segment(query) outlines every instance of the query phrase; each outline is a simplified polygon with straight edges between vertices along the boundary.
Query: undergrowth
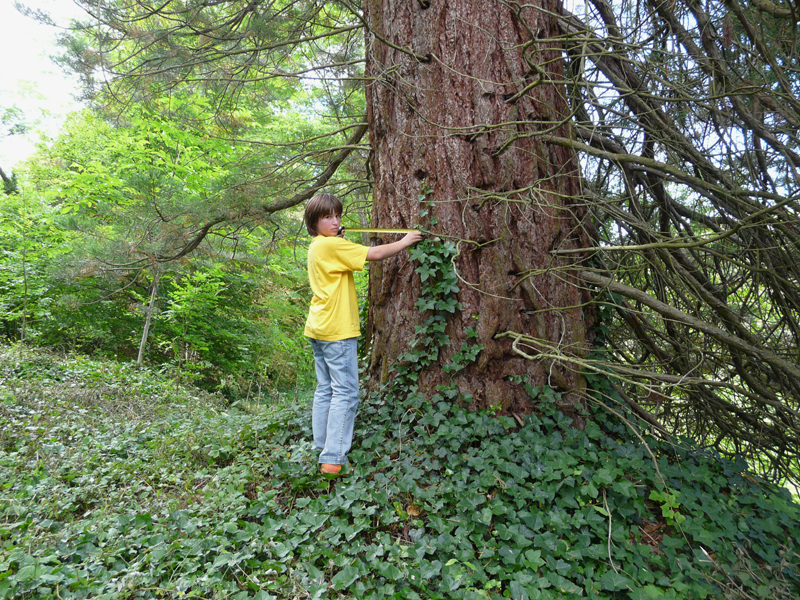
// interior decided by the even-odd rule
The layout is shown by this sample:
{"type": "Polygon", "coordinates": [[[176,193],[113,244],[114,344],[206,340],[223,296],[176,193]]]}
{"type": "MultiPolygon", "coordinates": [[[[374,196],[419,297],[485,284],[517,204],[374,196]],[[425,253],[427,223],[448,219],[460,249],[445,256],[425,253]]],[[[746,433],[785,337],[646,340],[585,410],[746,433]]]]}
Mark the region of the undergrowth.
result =
{"type": "MultiPolygon", "coordinates": [[[[650,438],[610,396],[595,396],[588,427],[580,432],[545,399],[523,427],[507,418],[461,410],[450,391],[430,399],[412,393],[404,400],[377,394],[363,401],[348,475],[331,483],[319,478],[309,429],[308,402],[226,406],[215,396],[183,389],[151,374],[115,364],[2,351],[0,366],[0,598],[276,598],[440,599],[559,598],[797,598],[800,594],[800,509],[786,492],[747,473],[746,466],[698,450],[686,441],[669,444],[650,438]]],[[[607,394],[603,380],[593,380],[594,388],[607,394]]]]}

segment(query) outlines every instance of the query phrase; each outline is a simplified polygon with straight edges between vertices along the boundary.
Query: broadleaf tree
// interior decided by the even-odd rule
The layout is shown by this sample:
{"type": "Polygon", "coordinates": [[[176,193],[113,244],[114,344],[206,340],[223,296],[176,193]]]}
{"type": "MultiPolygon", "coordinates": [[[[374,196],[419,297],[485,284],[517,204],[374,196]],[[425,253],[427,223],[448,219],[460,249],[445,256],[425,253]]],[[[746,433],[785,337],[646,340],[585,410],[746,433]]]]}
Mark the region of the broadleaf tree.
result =
{"type": "MultiPolygon", "coordinates": [[[[292,277],[277,277],[269,270],[274,255],[300,223],[287,218],[286,233],[279,233],[280,219],[257,221],[263,226],[256,229],[253,218],[233,220],[218,217],[236,211],[249,199],[238,185],[252,167],[250,150],[222,137],[202,98],[187,100],[176,93],[148,106],[130,103],[124,115],[111,119],[105,111],[74,114],[54,143],[40,149],[22,170],[24,188],[36,204],[48,207],[53,228],[72,237],[36,281],[50,284],[50,318],[36,322],[41,342],[137,358],[137,363],[170,361],[186,374],[193,373],[206,386],[223,385],[232,390],[244,380],[263,377],[276,385],[293,385],[308,372],[306,363],[291,370],[279,344],[293,345],[298,332],[287,333],[289,325],[300,318],[292,297],[272,303],[283,315],[267,313],[264,302],[253,297],[253,293],[267,287],[282,295],[299,287],[292,277]],[[182,302],[185,316],[190,289],[199,301],[208,287],[214,290],[202,307],[210,314],[194,320],[191,336],[171,318],[176,300],[182,302]],[[199,270],[215,274],[208,282],[197,278],[199,270]],[[273,363],[267,371],[261,369],[262,359],[273,363]],[[188,119],[196,126],[184,127],[188,119]]],[[[260,117],[250,127],[256,129],[273,125],[260,117]]],[[[41,227],[28,227],[27,235],[41,235],[41,227]]],[[[283,122],[304,124],[292,116],[282,118],[283,122]]],[[[9,324],[19,317],[8,308],[9,324]]]]}

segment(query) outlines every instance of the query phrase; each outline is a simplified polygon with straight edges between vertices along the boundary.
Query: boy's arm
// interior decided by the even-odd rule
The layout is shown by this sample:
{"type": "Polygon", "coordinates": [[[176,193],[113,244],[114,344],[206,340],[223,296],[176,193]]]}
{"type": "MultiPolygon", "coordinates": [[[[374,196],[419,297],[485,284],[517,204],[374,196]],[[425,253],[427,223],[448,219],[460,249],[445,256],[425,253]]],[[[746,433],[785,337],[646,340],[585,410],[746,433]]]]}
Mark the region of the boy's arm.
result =
{"type": "Polygon", "coordinates": [[[393,243],[370,247],[367,253],[366,261],[379,261],[397,254],[401,251],[421,240],[422,235],[418,230],[405,235],[401,240],[393,243]]]}

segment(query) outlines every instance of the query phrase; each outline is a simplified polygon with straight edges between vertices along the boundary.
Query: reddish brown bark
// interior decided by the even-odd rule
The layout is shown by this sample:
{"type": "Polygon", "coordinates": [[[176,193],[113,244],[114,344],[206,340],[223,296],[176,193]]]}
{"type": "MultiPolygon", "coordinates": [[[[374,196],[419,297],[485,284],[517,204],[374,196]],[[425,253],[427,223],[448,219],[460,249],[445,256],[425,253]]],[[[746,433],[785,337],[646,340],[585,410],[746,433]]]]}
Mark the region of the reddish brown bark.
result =
{"type": "MultiPolygon", "coordinates": [[[[426,10],[420,2],[408,0],[366,0],[364,9],[371,32],[367,36],[367,102],[374,177],[374,223],[381,227],[408,227],[420,223],[418,195],[423,181],[432,189],[436,230],[462,240],[455,263],[461,280],[462,311],[447,324],[452,344],[444,351],[443,363],[460,348],[467,328],[475,325],[484,348],[475,364],[451,377],[461,392],[473,395],[475,408],[499,404],[507,411],[529,412],[532,404],[511,376],[528,375],[534,384],[560,388],[572,403],[579,398],[583,379],[564,364],[524,359],[513,351],[510,340],[496,338],[508,330],[543,339],[571,354],[585,353],[591,322],[583,305],[588,299],[577,280],[573,266],[577,259],[556,257],[552,250],[590,246],[584,226],[585,211],[578,201],[580,186],[577,159],[571,150],[546,144],[536,133],[544,132],[569,137],[567,101],[563,84],[561,48],[547,38],[557,35],[553,0],[544,0],[540,10],[494,0],[434,0],[426,10]],[[540,84],[525,89],[539,78],[540,84]]],[[[420,317],[414,306],[420,283],[406,254],[373,265],[370,293],[371,383],[389,380],[398,355],[406,350],[420,317]]],[[[452,379],[438,367],[425,373],[421,382],[427,390],[452,379]]]]}

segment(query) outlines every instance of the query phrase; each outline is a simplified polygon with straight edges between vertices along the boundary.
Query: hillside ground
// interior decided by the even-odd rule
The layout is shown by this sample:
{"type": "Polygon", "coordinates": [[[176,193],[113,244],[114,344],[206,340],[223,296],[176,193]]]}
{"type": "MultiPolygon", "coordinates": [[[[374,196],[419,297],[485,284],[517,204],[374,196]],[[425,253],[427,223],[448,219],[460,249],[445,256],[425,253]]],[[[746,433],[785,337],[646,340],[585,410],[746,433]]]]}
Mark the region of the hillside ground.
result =
{"type": "Polygon", "coordinates": [[[553,393],[540,393],[541,411],[521,425],[513,419],[459,409],[456,397],[411,395],[400,400],[384,393],[363,399],[355,444],[345,476],[330,482],[318,475],[309,428],[310,395],[276,395],[265,402],[228,405],[218,396],[189,388],[132,365],[4,348],[0,349],[0,598],[220,598],[241,599],[350,598],[467,599],[532,598],[753,598],[792,599],[800,597],[800,508],[788,492],[749,474],[744,463],[725,460],[682,441],[663,442],[651,437],[607,392],[610,386],[595,380],[588,427],[579,432],[554,408],[553,393]]]}

